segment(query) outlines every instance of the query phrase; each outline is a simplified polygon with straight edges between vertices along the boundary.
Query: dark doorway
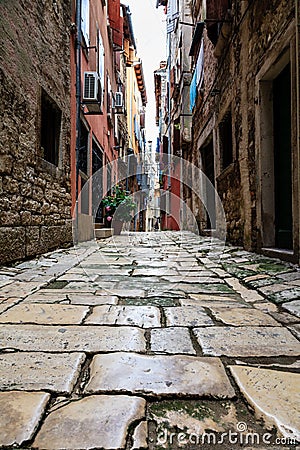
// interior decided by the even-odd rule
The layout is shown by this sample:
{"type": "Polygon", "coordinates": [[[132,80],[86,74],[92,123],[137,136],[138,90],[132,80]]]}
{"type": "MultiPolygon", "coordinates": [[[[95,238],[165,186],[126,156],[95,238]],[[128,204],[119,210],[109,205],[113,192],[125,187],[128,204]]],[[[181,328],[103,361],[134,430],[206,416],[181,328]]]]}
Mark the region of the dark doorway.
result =
{"type": "Polygon", "coordinates": [[[290,64],[288,64],[273,82],[273,107],[274,129],[274,144],[275,198],[275,245],[279,248],[292,249],[293,245],[293,241],[292,224],[293,220],[292,213],[292,172],[291,149],[291,79],[290,64]]]}
{"type": "Polygon", "coordinates": [[[103,206],[101,200],[103,196],[103,174],[100,169],[102,169],[103,165],[103,153],[97,144],[93,140],[92,151],[92,172],[93,178],[92,189],[93,207],[93,211],[94,219],[96,223],[103,223],[103,206]]]}
{"type": "Polygon", "coordinates": [[[214,161],[214,156],[213,141],[211,138],[210,142],[201,149],[203,171],[207,178],[204,182],[206,197],[206,207],[207,225],[207,229],[216,229],[216,221],[215,198],[215,189],[214,191],[215,184],[214,161]],[[209,184],[208,179],[210,182],[209,184]]]}

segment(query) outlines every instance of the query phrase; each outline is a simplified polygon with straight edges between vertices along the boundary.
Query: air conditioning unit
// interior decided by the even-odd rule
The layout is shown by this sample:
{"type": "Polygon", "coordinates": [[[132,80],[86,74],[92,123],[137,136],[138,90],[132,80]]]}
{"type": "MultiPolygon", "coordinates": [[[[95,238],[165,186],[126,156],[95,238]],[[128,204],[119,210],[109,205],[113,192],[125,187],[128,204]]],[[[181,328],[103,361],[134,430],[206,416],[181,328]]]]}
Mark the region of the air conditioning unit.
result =
{"type": "Polygon", "coordinates": [[[117,92],[115,93],[115,97],[114,106],[117,108],[123,108],[124,104],[123,93],[121,92],[117,92]]]}
{"type": "Polygon", "coordinates": [[[99,81],[99,77],[97,72],[84,72],[84,80],[83,97],[83,101],[99,101],[99,93],[101,96],[101,92],[99,92],[100,85],[99,81]]]}
{"type": "Polygon", "coordinates": [[[102,88],[99,76],[97,72],[84,72],[83,100],[83,104],[87,107],[89,114],[103,114],[102,107],[102,98],[103,94],[102,92],[102,88]]]}

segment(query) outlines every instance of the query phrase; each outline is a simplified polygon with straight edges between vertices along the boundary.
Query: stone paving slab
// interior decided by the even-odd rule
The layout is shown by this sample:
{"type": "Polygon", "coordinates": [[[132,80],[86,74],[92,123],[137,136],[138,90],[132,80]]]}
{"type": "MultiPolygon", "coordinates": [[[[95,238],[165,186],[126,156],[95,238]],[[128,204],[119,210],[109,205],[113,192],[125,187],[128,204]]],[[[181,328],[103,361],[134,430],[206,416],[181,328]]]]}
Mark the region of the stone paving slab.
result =
{"type": "Polygon", "coordinates": [[[276,320],[267,314],[259,310],[252,308],[230,308],[214,306],[207,306],[212,312],[216,319],[228,325],[239,326],[278,326],[280,325],[276,320]]]}
{"type": "Polygon", "coordinates": [[[300,340],[300,324],[296,324],[292,326],[290,326],[288,327],[295,336],[300,340]]]}
{"type": "MultiPolygon", "coordinates": [[[[203,293],[208,294],[235,294],[234,290],[233,290],[224,283],[219,283],[192,284],[184,283],[184,280],[180,280],[182,281],[177,284],[177,289],[186,293],[190,294],[194,293],[195,294],[199,294],[203,293]]],[[[174,288],[173,285],[172,288],[174,288]]]]}
{"type": "Polygon", "coordinates": [[[227,302],[209,299],[203,300],[197,300],[192,298],[189,298],[185,299],[180,299],[180,302],[183,307],[191,306],[195,306],[208,308],[211,309],[211,307],[221,307],[225,309],[226,308],[230,309],[231,308],[250,308],[250,306],[246,304],[242,303],[240,303],[237,301],[229,301],[227,302]]]}
{"type": "Polygon", "coordinates": [[[73,282],[69,282],[64,288],[65,291],[73,291],[77,292],[79,291],[89,293],[94,293],[97,288],[99,288],[99,284],[98,284],[95,282],[85,282],[77,281],[79,282],[74,281],[73,282]]]}
{"type": "Polygon", "coordinates": [[[270,295],[270,299],[276,303],[281,304],[285,302],[289,302],[295,300],[300,300],[300,287],[295,287],[290,289],[289,289],[278,292],[275,293],[270,295]]]}
{"type": "Polygon", "coordinates": [[[226,282],[239,294],[240,294],[243,299],[247,302],[253,302],[261,300],[264,300],[264,297],[254,290],[252,289],[248,289],[241,284],[237,279],[233,278],[226,278],[226,282]]]}
{"type": "Polygon", "coordinates": [[[228,356],[240,357],[261,356],[300,356],[300,346],[298,341],[285,327],[233,327],[225,326],[223,327],[194,328],[193,331],[203,351],[204,355],[219,356],[223,355],[228,356]]]}
{"type": "Polygon", "coordinates": [[[158,353],[173,354],[182,354],[195,355],[196,352],[192,344],[191,338],[189,332],[188,328],[173,327],[164,328],[156,329],[151,330],[150,348],[152,352],[158,353]]]}
{"type": "Polygon", "coordinates": [[[4,312],[21,301],[23,299],[19,298],[2,298],[4,299],[0,299],[0,315],[3,311],[4,312]]]}
{"type": "Polygon", "coordinates": [[[127,353],[115,353],[94,356],[90,368],[90,379],[85,389],[85,393],[108,392],[130,392],[134,394],[140,393],[144,395],[192,395],[197,397],[206,396],[212,396],[222,398],[232,398],[235,394],[219,358],[207,358],[188,356],[140,355],[127,353]]]}
{"type": "Polygon", "coordinates": [[[294,315],[287,312],[276,312],[271,311],[270,314],[275,320],[285,325],[293,324],[294,323],[300,323],[300,317],[294,316],[294,315]]]}
{"type": "Polygon", "coordinates": [[[258,418],[263,418],[267,427],[271,429],[274,424],[279,430],[284,437],[300,440],[300,422],[299,413],[300,395],[299,391],[300,379],[300,374],[259,368],[240,366],[230,366],[230,369],[243,395],[247,400],[255,411],[258,418]]]}
{"type": "Polygon", "coordinates": [[[14,353],[6,353],[0,354],[0,390],[7,390],[15,389],[24,390],[49,390],[54,392],[67,393],[71,392],[80,372],[82,364],[83,364],[86,356],[82,353],[75,353],[69,354],[65,353],[57,354],[52,354],[33,352],[18,352],[14,353]]]}
{"type": "Polygon", "coordinates": [[[293,314],[299,318],[300,318],[300,300],[294,300],[296,301],[287,302],[289,303],[284,303],[282,306],[282,308],[288,311],[293,314]]]}
{"type": "Polygon", "coordinates": [[[230,302],[243,302],[247,307],[248,305],[241,298],[240,296],[233,293],[233,295],[229,295],[229,294],[225,295],[212,293],[204,294],[199,294],[191,293],[190,292],[189,297],[196,300],[213,301],[224,302],[222,303],[226,304],[230,302]]]}
{"type": "Polygon", "coordinates": [[[12,391],[8,392],[0,392],[0,431],[0,448],[11,446],[20,445],[24,442],[28,441],[32,438],[38,426],[40,420],[43,414],[50,397],[50,394],[43,392],[27,392],[12,391]]]}
{"type": "Polygon", "coordinates": [[[177,266],[176,268],[179,274],[181,275],[193,277],[199,277],[204,278],[202,277],[209,278],[218,279],[218,277],[215,273],[199,266],[195,267],[196,266],[192,266],[190,269],[179,267],[181,266],[177,266]]]}
{"type": "Polygon", "coordinates": [[[136,269],[140,269],[147,270],[147,268],[151,268],[149,269],[156,268],[161,268],[165,269],[166,267],[170,269],[172,268],[176,268],[177,269],[178,264],[177,266],[176,262],[172,262],[164,260],[165,261],[160,260],[156,260],[154,259],[145,261],[147,260],[142,260],[136,267],[136,269]]]}
{"type": "Polygon", "coordinates": [[[144,330],[134,327],[119,327],[83,325],[76,326],[20,325],[2,325],[0,329],[0,349],[7,349],[11,348],[26,351],[57,352],[76,351],[90,352],[115,351],[130,351],[143,352],[145,348],[144,330]]]}
{"type": "Polygon", "coordinates": [[[68,301],[68,297],[67,294],[62,292],[58,293],[44,293],[43,291],[39,291],[29,296],[28,296],[24,299],[22,303],[24,304],[31,303],[46,303],[50,304],[59,303],[64,303],[68,301]]]}
{"type": "Polygon", "coordinates": [[[160,327],[160,313],[159,308],[152,306],[143,306],[121,305],[117,306],[111,305],[95,306],[91,315],[85,320],[85,324],[116,325],[124,325],[137,326],[143,328],[160,327]]]}
{"type": "Polygon", "coordinates": [[[191,305],[192,306],[178,307],[167,307],[163,308],[164,313],[166,317],[166,326],[183,326],[187,327],[206,326],[212,326],[215,324],[212,320],[201,306],[197,306],[191,305]]]}
{"type": "Polygon", "coordinates": [[[68,273],[56,279],[56,281],[61,282],[59,281],[78,282],[83,282],[85,283],[94,282],[97,280],[98,276],[98,274],[75,274],[71,273],[71,274],[68,273]]]}
{"type": "Polygon", "coordinates": [[[133,270],[132,276],[136,277],[143,276],[147,276],[147,277],[151,276],[172,275],[178,275],[177,271],[176,270],[163,266],[165,267],[151,268],[137,268],[133,270]]]}
{"type": "Polygon", "coordinates": [[[276,284],[272,284],[264,286],[258,287],[257,291],[258,290],[261,293],[267,296],[285,290],[289,288],[289,285],[287,284],[275,283],[276,284]]]}
{"type": "Polygon", "coordinates": [[[78,306],[55,304],[36,304],[32,303],[30,304],[21,304],[17,305],[0,315],[0,323],[24,323],[47,324],[80,324],[83,320],[89,311],[89,308],[84,306],[78,306]]]}
{"type": "Polygon", "coordinates": [[[253,307],[260,310],[271,314],[278,311],[278,307],[274,304],[270,302],[266,301],[265,302],[261,302],[253,303],[253,307]]]}
{"type": "Polygon", "coordinates": [[[79,295],[73,294],[69,294],[68,297],[70,301],[71,304],[76,305],[87,305],[91,306],[98,305],[105,305],[109,304],[112,305],[116,305],[118,302],[118,297],[113,295],[99,295],[77,294],[79,295]]]}
{"type": "MultiPolygon", "coordinates": [[[[107,294],[112,295],[114,295],[122,298],[131,297],[135,298],[138,297],[145,297],[145,290],[141,289],[118,289],[112,288],[107,291],[107,294]]],[[[97,295],[102,292],[97,290],[96,295],[97,295]]]]}
{"type": "Polygon", "coordinates": [[[77,450],[98,448],[105,449],[124,449],[126,445],[126,440],[129,426],[135,421],[142,419],[145,415],[146,401],[141,398],[122,395],[115,396],[105,395],[93,395],[70,403],[49,414],[41,428],[33,444],[34,448],[49,450],[68,449],[77,450]]]}
{"type": "Polygon", "coordinates": [[[206,284],[221,284],[225,282],[221,279],[217,278],[212,278],[204,276],[199,276],[183,275],[182,273],[179,275],[173,276],[167,275],[167,276],[163,273],[161,273],[162,277],[162,279],[171,283],[184,283],[205,285],[206,284]]]}
{"type": "Polygon", "coordinates": [[[14,281],[14,282],[8,285],[1,288],[0,289],[0,298],[3,297],[17,297],[24,298],[41,287],[42,287],[43,283],[33,282],[26,282],[14,281]]]}

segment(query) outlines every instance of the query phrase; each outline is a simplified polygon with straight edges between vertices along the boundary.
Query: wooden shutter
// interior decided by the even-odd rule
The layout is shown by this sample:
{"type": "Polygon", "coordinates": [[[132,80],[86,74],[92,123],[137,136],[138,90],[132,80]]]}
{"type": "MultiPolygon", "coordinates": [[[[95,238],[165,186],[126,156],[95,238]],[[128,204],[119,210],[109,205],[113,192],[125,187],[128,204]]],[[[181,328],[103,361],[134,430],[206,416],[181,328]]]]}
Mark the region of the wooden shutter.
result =
{"type": "Polygon", "coordinates": [[[108,5],[108,13],[110,26],[112,30],[112,34],[113,42],[117,49],[122,49],[123,41],[123,19],[121,16],[121,11],[120,0],[109,0],[108,5]]]}

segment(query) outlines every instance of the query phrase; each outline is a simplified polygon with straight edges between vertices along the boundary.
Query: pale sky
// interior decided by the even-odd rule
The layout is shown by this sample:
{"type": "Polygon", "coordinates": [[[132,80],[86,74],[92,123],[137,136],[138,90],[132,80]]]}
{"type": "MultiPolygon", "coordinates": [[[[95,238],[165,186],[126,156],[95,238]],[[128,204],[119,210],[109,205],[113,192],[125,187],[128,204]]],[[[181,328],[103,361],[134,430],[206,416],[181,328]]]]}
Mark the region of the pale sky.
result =
{"type": "Polygon", "coordinates": [[[121,3],[129,6],[130,8],[134,34],[137,46],[137,54],[142,60],[144,74],[148,101],[146,108],[146,137],[147,141],[152,139],[154,147],[156,144],[156,139],[158,135],[158,131],[155,122],[155,106],[154,83],[154,71],[159,68],[159,62],[166,59],[166,16],[163,12],[163,7],[156,8],[156,0],[121,0],[121,3]]]}

